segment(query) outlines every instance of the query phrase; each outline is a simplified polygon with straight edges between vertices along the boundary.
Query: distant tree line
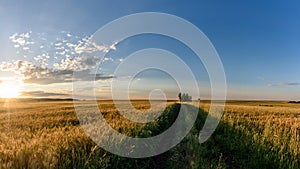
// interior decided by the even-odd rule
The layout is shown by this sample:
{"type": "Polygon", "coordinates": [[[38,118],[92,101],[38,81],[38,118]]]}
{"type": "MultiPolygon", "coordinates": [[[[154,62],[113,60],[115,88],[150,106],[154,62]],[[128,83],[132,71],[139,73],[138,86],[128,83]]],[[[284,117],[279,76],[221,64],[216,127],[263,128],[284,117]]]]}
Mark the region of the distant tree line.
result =
{"type": "Polygon", "coordinates": [[[300,104],[300,101],[290,101],[287,103],[295,103],[300,104]]]}
{"type": "Polygon", "coordinates": [[[192,96],[188,95],[188,93],[181,93],[181,91],[178,95],[178,97],[181,103],[182,102],[191,102],[192,100],[192,96]]]}

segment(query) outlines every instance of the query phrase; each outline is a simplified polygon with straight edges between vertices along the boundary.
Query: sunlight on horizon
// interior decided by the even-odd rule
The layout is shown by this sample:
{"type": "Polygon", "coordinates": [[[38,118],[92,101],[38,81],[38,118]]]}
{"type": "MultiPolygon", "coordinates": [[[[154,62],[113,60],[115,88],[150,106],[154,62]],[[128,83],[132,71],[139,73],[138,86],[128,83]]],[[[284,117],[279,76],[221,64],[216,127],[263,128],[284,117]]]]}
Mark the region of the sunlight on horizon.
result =
{"type": "Polygon", "coordinates": [[[20,95],[23,83],[23,81],[21,80],[16,79],[12,79],[6,78],[7,79],[2,79],[2,83],[0,80],[0,98],[18,98],[20,95]]]}

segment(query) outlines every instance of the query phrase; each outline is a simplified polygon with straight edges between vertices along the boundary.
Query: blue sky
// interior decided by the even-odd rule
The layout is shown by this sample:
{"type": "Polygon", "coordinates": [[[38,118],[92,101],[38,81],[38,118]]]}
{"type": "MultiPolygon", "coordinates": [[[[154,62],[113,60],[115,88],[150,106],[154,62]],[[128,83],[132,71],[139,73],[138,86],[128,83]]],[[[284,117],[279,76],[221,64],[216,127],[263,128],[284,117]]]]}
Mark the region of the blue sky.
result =
{"type": "MultiPolygon", "coordinates": [[[[65,40],[66,43],[77,45],[79,41],[90,36],[105,24],[122,16],[139,12],[162,12],[172,14],[187,20],[195,25],[205,33],[215,47],[224,65],[228,86],[228,99],[265,99],[288,100],[299,100],[300,82],[299,76],[300,72],[300,32],[300,1],[285,2],[281,1],[243,1],[233,0],[224,2],[218,1],[173,1],[169,0],[161,1],[137,1],[113,1],[84,1],[80,2],[68,1],[0,1],[0,21],[1,25],[0,36],[0,61],[15,63],[21,60],[41,64],[42,59],[33,59],[39,55],[47,59],[43,61],[48,63],[45,67],[52,69],[54,63],[58,62],[62,66],[61,59],[66,59],[66,53],[56,54],[59,42],[65,40]],[[15,47],[22,41],[18,41],[19,36],[26,39],[28,46],[15,47]]],[[[199,84],[204,97],[209,97],[209,83],[201,62],[196,64],[191,52],[182,45],[168,38],[144,35],[144,37],[134,37],[116,45],[116,50],[112,50],[106,55],[113,57],[114,61],[104,63],[102,69],[106,74],[98,84],[104,88],[98,93],[104,98],[109,97],[109,93],[103,94],[103,90],[109,86],[109,79],[117,59],[121,59],[135,50],[150,47],[161,47],[181,56],[191,68],[196,75],[199,84]]],[[[31,79],[24,82],[23,95],[35,97],[44,97],[49,96],[66,97],[72,93],[70,81],[55,82],[35,81],[31,79]]],[[[166,91],[169,86],[177,86],[170,80],[156,80],[166,91]]],[[[5,77],[8,73],[2,68],[0,76],[5,77]]],[[[159,79],[168,79],[163,74],[155,76],[159,79]]],[[[150,83],[145,81],[137,89],[150,83]]],[[[145,73],[144,78],[149,80],[150,76],[145,73]]],[[[51,73],[53,77],[60,75],[51,73]]],[[[62,70],[64,68],[60,67],[56,69],[62,70]]],[[[172,97],[171,91],[168,97],[172,97]]]]}

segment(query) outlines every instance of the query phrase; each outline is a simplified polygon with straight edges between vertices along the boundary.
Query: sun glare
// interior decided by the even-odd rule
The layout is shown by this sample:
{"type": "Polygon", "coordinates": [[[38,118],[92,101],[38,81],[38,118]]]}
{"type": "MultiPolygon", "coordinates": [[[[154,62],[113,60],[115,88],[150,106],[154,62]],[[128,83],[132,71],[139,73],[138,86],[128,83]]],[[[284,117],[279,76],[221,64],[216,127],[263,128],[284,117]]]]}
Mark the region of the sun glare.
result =
{"type": "Polygon", "coordinates": [[[0,98],[15,98],[19,97],[21,90],[22,82],[21,82],[17,80],[2,80],[4,81],[0,82],[0,98]]]}

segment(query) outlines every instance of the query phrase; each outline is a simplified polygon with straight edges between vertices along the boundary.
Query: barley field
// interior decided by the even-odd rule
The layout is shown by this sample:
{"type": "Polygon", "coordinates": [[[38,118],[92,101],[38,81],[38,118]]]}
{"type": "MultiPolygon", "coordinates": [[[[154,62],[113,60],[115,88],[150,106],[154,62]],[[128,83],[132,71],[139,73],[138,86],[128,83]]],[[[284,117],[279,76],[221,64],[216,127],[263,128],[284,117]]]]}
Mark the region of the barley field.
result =
{"type": "MultiPolygon", "coordinates": [[[[201,103],[182,103],[191,108],[200,108],[196,122],[190,132],[180,144],[165,153],[153,157],[138,159],[121,157],[107,152],[96,144],[86,135],[77,118],[72,100],[49,100],[27,99],[7,99],[0,101],[0,168],[296,168],[300,168],[300,104],[275,101],[227,101],[224,114],[217,129],[209,140],[202,144],[198,144],[198,135],[204,123],[210,105],[210,101],[201,101],[201,103]]],[[[108,123],[116,130],[129,136],[136,137],[147,137],[157,135],[170,127],[177,117],[181,104],[175,101],[166,102],[167,107],[157,119],[149,123],[135,123],[121,116],[115,107],[112,101],[98,101],[99,108],[108,123]]],[[[150,105],[148,101],[136,101],[131,102],[136,109],[149,114],[154,113],[149,111],[150,105]]],[[[83,104],[86,108],[88,114],[90,102],[86,101],[83,104]]],[[[153,110],[159,111],[159,108],[153,110]]]]}

